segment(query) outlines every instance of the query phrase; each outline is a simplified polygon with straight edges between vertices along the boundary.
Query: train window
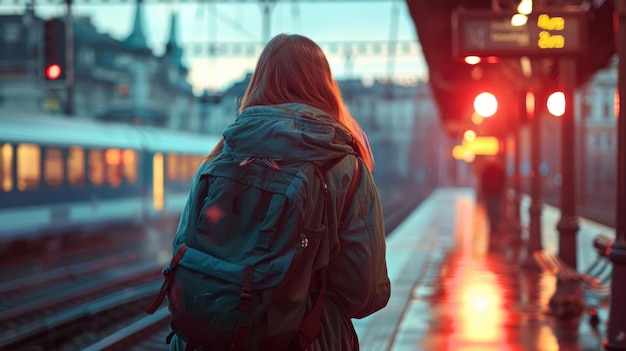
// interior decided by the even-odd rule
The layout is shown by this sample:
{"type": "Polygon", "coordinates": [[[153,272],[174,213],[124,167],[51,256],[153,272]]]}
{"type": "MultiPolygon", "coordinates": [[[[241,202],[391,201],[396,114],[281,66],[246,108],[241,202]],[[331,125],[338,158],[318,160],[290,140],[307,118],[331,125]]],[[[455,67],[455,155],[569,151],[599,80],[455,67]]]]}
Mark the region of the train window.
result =
{"type": "Polygon", "coordinates": [[[194,172],[199,167],[202,162],[204,158],[205,157],[199,156],[194,156],[194,172]]]}
{"type": "Polygon", "coordinates": [[[180,161],[178,169],[178,179],[181,180],[185,180],[187,179],[188,159],[187,155],[180,155],[179,158],[180,161]]]}
{"type": "Polygon", "coordinates": [[[192,155],[188,155],[190,156],[187,156],[187,164],[189,165],[187,169],[187,179],[189,180],[193,179],[193,174],[195,173],[196,167],[196,157],[192,155]]]}
{"type": "Polygon", "coordinates": [[[117,149],[107,149],[105,152],[106,178],[110,186],[114,188],[118,187],[121,183],[122,172],[121,171],[122,155],[121,150],[117,149]]]}
{"type": "Polygon", "coordinates": [[[187,158],[187,172],[186,179],[189,180],[193,179],[194,174],[196,166],[195,159],[196,158],[192,155],[188,155],[187,158]]]}
{"type": "Polygon", "coordinates": [[[153,158],[153,206],[155,210],[160,211],[164,208],[164,156],[160,153],[156,153],[153,158]]]}
{"type": "Polygon", "coordinates": [[[98,186],[102,185],[104,181],[105,176],[104,159],[102,150],[94,149],[89,151],[88,165],[89,163],[89,178],[92,184],[98,186]]]}
{"type": "Polygon", "coordinates": [[[63,159],[62,150],[57,148],[50,148],[45,150],[44,163],[44,180],[48,185],[53,186],[60,186],[63,182],[63,159]]]}
{"type": "MultiPolygon", "coordinates": [[[[195,171],[199,165],[199,156],[195,155],[193,155],[189,157],[191,157],[191,162],[193,171],[195,174],[195,171]]],[[[193,175],[192,176],[193,178],[193,175]]]]}
{"type": "Polygon", "coordinates": [[[67,176],[69,184],[77,187],[81,187],[84,183],[85,179],[85,153],[82,147],[73,146],[69,148],[68,154],[67,169],[67,176]]]}
{"type": "Polygon", "coordinates": [[[41,167],[40,163],[41,159],[41,152],[40,147],[34,144],[19,144],[17,148],[16,156],[17,164],[17,188],[21,191],[29,191],[37,189],[39,185],[41,177],[41,167]]]}
{"type": "Polygon", "coordinates": [[[129,184],[133,184],[137,182],[138,177],[137,156],[136,151],[127,149],[123,151],[122,158],[123,166],[122,171],[124,177],[129,184]]]}
{"type": "Polygon", "coordinates": [[[167,156],[167,178],[169,181],[173,181],[177,179],[178,179],[178,174],[180,166],[179,161],[179,156],[173,153],[169,153],[167,156]]]}
{"type": "Polygon", "coordinates": [[[0,150],[0,175],[1,187],[2,191],[6,192],[10,192],[13,188],[13,148],[11,144],[3,144],[0,150]]]}
{"type": "Polygon", "coordinates": [[[186,180],[190,180],[193,178],[194,172],[194,158],[192,155],[188,155],[187,157],[186,155],[186,174],[185,178],[186,180]]]}

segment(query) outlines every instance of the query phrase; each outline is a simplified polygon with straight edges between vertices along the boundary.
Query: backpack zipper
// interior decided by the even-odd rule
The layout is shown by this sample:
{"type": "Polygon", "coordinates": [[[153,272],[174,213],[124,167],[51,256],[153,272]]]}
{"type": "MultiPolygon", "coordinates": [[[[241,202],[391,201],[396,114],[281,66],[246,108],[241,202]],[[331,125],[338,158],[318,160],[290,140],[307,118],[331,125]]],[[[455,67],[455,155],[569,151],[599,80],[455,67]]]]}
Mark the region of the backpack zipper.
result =
{"type": "Polygon", "coordinates": [[[267,158],[258,158],[254,156],[250,156],[245,158],[241,161],[239,165],[242,167],[248,166],[258,160],[262,161],[266,166],[276,171],[277,171],[281,168],[280,167],[277,162],[273,159],[267,158]]]}

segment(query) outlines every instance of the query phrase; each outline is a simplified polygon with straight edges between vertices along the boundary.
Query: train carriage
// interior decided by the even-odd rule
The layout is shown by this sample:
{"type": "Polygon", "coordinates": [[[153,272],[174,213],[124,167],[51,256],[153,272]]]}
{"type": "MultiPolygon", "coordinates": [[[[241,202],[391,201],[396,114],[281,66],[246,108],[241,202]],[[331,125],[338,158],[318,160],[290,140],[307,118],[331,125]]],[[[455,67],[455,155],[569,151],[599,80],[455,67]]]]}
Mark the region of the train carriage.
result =
{"type": "Polygon", "coordinates": [[[144,208],[147,212],[143,215],[149,217],[178,215],[183,207],[188,196],[189,186],[197,167],[205,156],[209,153],[217,142],[220,137],[169,131],[152,127],[143,127],[141,131],[143,165],[143,173],[146,174],[144,188],[146,192],[144,198],[144,208]]]}
{"type": "Polygon", "coordinates": [[[168,216],[177,217],[184,204],[195,167],[217,142],[219,136],[209,136],[134,125],[98,122],[78,117],[65,117],[4,111],[0,117],[0,242],[32,238],[100,228],[113,225],[138,224],[168,216]]]}

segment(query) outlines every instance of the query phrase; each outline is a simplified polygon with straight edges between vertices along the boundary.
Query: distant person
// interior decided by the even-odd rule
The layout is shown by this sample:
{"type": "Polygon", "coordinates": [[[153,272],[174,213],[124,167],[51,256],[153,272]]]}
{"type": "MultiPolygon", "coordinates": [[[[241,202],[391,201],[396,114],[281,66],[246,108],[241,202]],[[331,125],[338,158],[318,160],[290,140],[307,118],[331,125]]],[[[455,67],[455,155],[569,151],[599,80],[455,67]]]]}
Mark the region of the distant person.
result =
{"type": "Polygon", "coordinates": [[[503,164],[498,160],[494,158],[488,160],[481,171],[480,184],[480,189],[486,209],[490,228],[490,233],[499,233],[501,230],[501,214],[505,196],[506,184],[506,173],[503,164]]]}
{"type": "MultiPolygon", "coordinates": [[[[384,223],[379,194],[372,175],[374,160],[366,135],[348,111],[324,53],[314,41],[301,35],[279,34],[269,41],[260,56],[254,72],[242,98],[235,122],[224,130],[222,139],[196,172],[196,183],[207,172],[231,179],[251,182],[224,192],[217,181],[208,186],[208,198],[215,196],[232,196],[232,205],[227,208],[207,208],[206,212],[216,224],[206,225],[204,238],[190,239],[188,224],[196,220],[192,211],[197,183],[192,186],[190,198],[181,217],[174,244],[175,257],[181,246],[204,240],[213,236],[224,237],[225,233],[213,233],[223,220],[236,211],[241,225],[254,231],[267,216],[276,216],[271,207],[263,212],[256,203],[237,201],[239,196],[251,188],[286,176],[292,163],[310,162],[322,168],[331,162],[333,166],[325,170],[327,188],[317,187],[314,198],[303,198],[304,209],[313,209],[325,199],[318,193],[326,191],[329,213],[328,226],[314,229],[321,232],[319,240],[302,237],[302,247],[318,247],[312,262],[312,267],[326,267],[326,297],[322,300],[321,331],[312,335],[309,345],[304,345],[298,335],[294,335],[287,347],[272,348],[259,345],[253,340],[265,340],[279,328],[294,328],[292,318],[300,313],[290,308],[274,309],[269,317],[249,316],[252,320],[245,330],[247,337],[244,350],[287,350],[348,351],[360,349],[352,318],[363,318],[385,307],[390,296],[390,281],[387,273],[384,223]],[[256,167],[269,175],[265,178],[246,176],[256,167]],[[351,184],[355,184],[354,196],[347,200],[351,184]]],[[[321,288],[306,273],[298,272],[289,278],[312,288],[301,296],[290,296],[283,301],[272,301],[278,305],[289,306],[302,299],[306,310],[311,310],[321,288]]],[[[174,334],[169,350],[178,351],[190,349],[186,335],[175,327],[177,322],[173,319],[174,334]]],[[[214,299],[216,304],[221,297],[204,285],[204,290],[192,299],[214,299]]],[[[196,331],[205,333],[205,340],[224,337],[217,332],[196,326],[196,331]]],[[[237,269],[226,257],[223,266],[215,269],[237,269]]],[[[240,261],[242,252],[243,247],[231,257],[240,261]]],[[[216,347],[213,343],[203,350],[231,349],[216,347]]],[[[281,222],[263,230],[281,229],[281,222]]],[[[252,288],[265,283],[252,280],[252,288]]],[[[289,185],[288,191],[297,191],[297,185],[289,185]]],[[[321,215],[306,212],[304,218],[321,215]]],[[[196,248],[192,254],[203,258],[196,248]]]]}

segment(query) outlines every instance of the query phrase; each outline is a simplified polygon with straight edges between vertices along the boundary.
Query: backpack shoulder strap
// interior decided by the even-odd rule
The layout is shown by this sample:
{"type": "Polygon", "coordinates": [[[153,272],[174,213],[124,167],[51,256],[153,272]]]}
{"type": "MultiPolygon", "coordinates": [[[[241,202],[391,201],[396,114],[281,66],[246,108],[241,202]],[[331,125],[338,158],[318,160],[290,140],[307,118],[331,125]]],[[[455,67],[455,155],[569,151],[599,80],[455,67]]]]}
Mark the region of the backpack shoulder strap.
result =
{"type": "Polygon", "coordinates": [[[357,188],[360,182],[360,157],[357,155],[355,158],[353,174],[352,180],[347,192],[346,198],[342,212],[341,217],[339,217],[339,229],[343,228],[343,222],[351,203],[357,188]]]}
{"type": "MultiPolygon", "coordinates": [[[[353,177],[349,188],[347,192],[346,203],[350,202],[353,196],[360,181],[360,158],[359,154],[351,152],[345,156],[333,160],[319,167],[319,171],[321,171],[321,175],[319,172],[317,176],[323,175],[340,161],[348,155],[355,155],[355,160],[353,173],[353,177]]],[[[325,183],[325,178],[321,177],[322,182],[325,183]]],[[[344,212],[346,211],[344,208],[344,212]]]]}
{"type": "MultiPolygon", "coordinates": [[[[328,279],[326,268],[320,268],[321,271],[314,275],[319,277],[319,291],[314,306],[305,316],[301,324],[300,333],[298,339],[298,345],[300,350],[305,350],[319,335],[322,329],[321,322],[321,316],[327,291],[328,279]]],[[[340,219],[339,230],[343,223],[343,219],[346,214],[360,180],[360,161],[358,155],[355,159],[353,175],[347,194],[344,208],[340,219]]],[[[316,166],[316,172],[321,181],[325,192],[324,199],[325,202],[329,201],[329,195],[324,175],[324,173],[316,166]]],[[[327,225],[329,215],[325,205],[325,220],[327,225]]]]}

